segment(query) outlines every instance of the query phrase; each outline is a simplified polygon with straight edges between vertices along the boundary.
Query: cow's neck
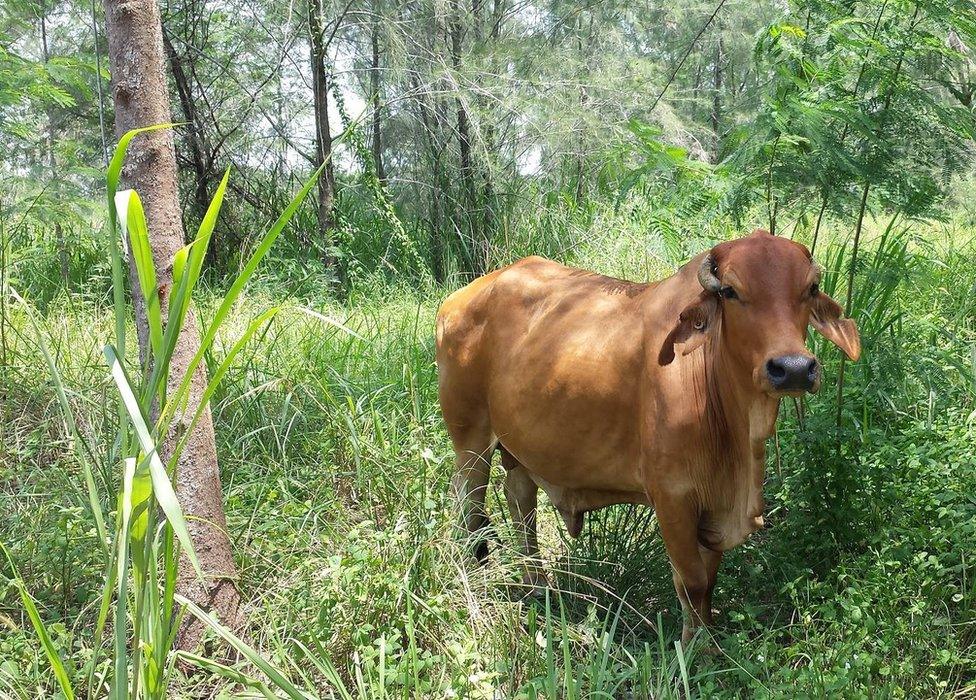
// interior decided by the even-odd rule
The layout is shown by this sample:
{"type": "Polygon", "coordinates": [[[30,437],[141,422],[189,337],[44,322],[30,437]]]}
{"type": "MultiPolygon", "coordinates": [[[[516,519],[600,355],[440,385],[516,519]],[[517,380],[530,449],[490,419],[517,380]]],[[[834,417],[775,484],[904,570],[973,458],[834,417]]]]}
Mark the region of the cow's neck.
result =
{"type": "Polygon", "coordinates": [[[779,401],[756,390],[750,372],[735,366],[733,360],[713,344],[705,350],[709,357],[702,367],[705,373],[706,395],[702,425],[706,432],[701,443],[707,446],[698,483],[703,519],[700,525],[700,534],[710,546],[725,549],[736,546],[752,533],[763,526],[765,461],[765,441],[774,430],[779,401]]]}
{"type": "Polygon", "coordinates": [[[738,470],[744,467],[751,471],[764,469],[765,441],[774,433],[779,401],[757,390],[750,372],[737,366],[728,353],[721,351],[720,344],[714,344],[711,349],[706,380],[707,386],[705,411],[706,419],[703,423],[705,430],[716,431],[706,442],[720,453],[713,456],[720,461],[732,461],[730,466],[738,470]]]}

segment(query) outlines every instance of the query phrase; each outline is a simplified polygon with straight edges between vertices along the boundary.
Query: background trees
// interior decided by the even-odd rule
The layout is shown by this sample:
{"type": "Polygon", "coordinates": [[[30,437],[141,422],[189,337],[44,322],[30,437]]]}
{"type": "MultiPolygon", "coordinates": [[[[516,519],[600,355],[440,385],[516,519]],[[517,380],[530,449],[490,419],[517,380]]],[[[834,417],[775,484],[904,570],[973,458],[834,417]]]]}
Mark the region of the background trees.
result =
{"type": "MultiPolygon", "coordinates": [[[[287,190],[290,178],[327,163],[317,194],[315,235],[305,228],[293,239],[304,265],[323,266],[347,292],[359,272],[416,275],[408,248],[419,250],[418,262],[438,280],[455,273],[477,274],[498,258],[499,242],[557,192],[581,206],[634,185],[626,177],[645,164],[631,126],[640,123],[657,129],[658,141],[685,150],[690,161],[726,164],[711,173],[715,188],[726,190],[719,209],[738,219],[754,204],[766,208],[765,226],[780,229],[779,210],[791,209],[790,222],[813,241],[824,216],[849,217],[864,205],[916,215],[936,211],[950,177],[969,157],[972,22],[963,3],[938,1],[843,4],[798,2],[785,11],[771,4],[514,2],[310,2],[298,9],[254,1],[239,12],[219,4],[191,1],[166,4],[163,15],[169,89],[181,121],[178,154],[186,225],[198,223],[221,171],[230,164],[241,174],[233,189],[243,202],[226,211],[211,252],[212,272],[233,270],[252,222],[265,218],[287,190]],[[387,245],[400,224],[411,241],[387,245]]],[[[97,119],[111,118],[111,106],[98,99],[96,40],[90,7],[68,1],[18,3],[5,10],[4,140],[11,154],[4,167],[20,183],[7,210],[26,207],[37,187],[84,210],[93,170],[104,156],[97,119]]],[[[69,250],[72,224],[49,220],[51,206],[31,210],[55,231],[51,245],[69,250]]]]}

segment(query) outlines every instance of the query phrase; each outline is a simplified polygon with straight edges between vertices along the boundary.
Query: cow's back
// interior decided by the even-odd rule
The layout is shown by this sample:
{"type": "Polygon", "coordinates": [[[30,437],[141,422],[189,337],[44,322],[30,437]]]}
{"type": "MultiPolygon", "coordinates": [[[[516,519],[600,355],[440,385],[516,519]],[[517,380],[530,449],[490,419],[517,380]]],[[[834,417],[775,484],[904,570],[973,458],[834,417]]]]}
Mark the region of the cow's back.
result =
{"type": "Polygon", "coordinates": [[[611,481],[639,489],[634,470],[639,458],[640,384],[645,360],[643,310],[649,285],[632,283],[574,269],[538,257],[526,259],[481,278],[448,297],[440,310],[437,323],[437,356],[441,401],[449,426],[489,424],[493,435],[532,472],[551,482],[582,487],[611,481]]]}

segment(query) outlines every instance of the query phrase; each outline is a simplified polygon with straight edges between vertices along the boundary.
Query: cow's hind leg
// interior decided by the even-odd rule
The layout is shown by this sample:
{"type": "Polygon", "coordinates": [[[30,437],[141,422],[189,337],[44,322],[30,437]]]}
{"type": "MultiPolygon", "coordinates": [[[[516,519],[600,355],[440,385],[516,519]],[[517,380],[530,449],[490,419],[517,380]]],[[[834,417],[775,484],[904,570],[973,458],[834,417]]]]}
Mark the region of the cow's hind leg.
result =
{"type": "Polygon", "coordinates": [[[520,552],[525,559],[523,581],[533,594],[544,591],[547,586],[547,580],[541,564],[537,535],[537,517],[538,487],[518,460],[502,447],[502,463],[506,471],[504,487],[506,498],[519,541],[520,552]]]}
{"type": "Polygon", "coordinates": [[[473,541],[473,553],[479,562],[484,562],[488,555],[488,544],[486,534],[489,523],[485,508],[485,500],[489,479],[492,453],[494,449],[495,441],[487,424],[476,429],[450,430],[455,452],[455,463],[456,469],[452,482],[452,490],[461,510],[463,527],[473,541]]]}

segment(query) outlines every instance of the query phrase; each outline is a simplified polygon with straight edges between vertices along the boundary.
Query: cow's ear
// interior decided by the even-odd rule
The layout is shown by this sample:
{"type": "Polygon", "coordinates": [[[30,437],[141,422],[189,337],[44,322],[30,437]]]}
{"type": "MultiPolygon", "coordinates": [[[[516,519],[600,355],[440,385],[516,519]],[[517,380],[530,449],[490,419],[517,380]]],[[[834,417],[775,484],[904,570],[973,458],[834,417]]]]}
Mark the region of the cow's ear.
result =
{"type": "Polygon", "coordinates": [[[681,355],[686,355],[701,346],[705,340],[710,329],[717,320],[718,312],[718,297],[713,293],[704,291],[697,300],[688,306],[680,313],[677,324],[668,335],[659,353],[659,365],[668,365],[675,359],[675,345],[680,346],[681,355]]]}
{"type": "Polygon", "coordinates": [[[822,292],[818,292],[812,303],[810,322],[814,329],[842,350],[853,362],[859,358],[861,351],[861,344],[856,324],[851,318],[842,318],[843,311],[839,304],[830,297],[822,292]]]}

